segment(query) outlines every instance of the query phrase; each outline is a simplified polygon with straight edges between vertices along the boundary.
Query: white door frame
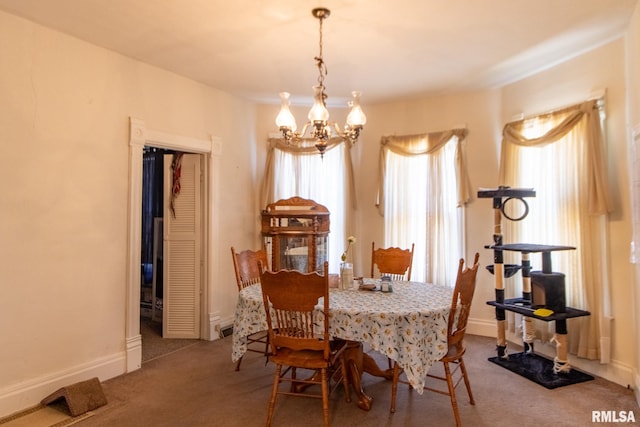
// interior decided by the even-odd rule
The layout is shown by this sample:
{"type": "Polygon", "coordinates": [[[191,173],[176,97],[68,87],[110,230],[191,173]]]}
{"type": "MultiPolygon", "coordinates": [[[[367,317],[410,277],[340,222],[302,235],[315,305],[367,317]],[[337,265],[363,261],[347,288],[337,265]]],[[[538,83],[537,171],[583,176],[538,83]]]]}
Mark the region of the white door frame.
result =
{"type": "Polygon", "coordinates": [[[202,140],[150,130],[146,128],[144,121],[130,117],[129,160],[129,188],[127,262],[126,278],[127,294],[125,328],[126,352],[126,373],[140,368],[142,359],[142,339],[140,333],[140,282],[142,215],[142,168],[143,150],[145,145],[193,153],[201,154],[206,157],[205,167],[204,200],[203,232],[205,237],[203,241],[203,251],[204,269],[202,302],[201,337],[211,337],[213,326],[216,322],[215,316],[209,314],[211,303],[209,299],[209,289],[215,281],[214,275],[218,271],[213,262],[219,259],[217,246],[213,244],[213,236],[217,234],[218,229],[216,221],[218,217],[216,209],[214,186],[218,181],[215,177],[218,170],[218,160],[222,150],[221,139],[211,136],[209,140],[202,140]]]}

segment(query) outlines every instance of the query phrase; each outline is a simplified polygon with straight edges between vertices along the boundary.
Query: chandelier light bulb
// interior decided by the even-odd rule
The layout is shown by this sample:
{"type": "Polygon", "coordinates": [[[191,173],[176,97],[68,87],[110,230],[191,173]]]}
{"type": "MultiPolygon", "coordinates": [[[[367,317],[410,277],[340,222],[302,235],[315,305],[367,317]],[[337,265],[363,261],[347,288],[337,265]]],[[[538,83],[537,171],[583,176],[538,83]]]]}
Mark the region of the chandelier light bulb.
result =
{"type": "Polygon", "coordinates": [[[352,91],[353,100],[349,104],[351,108],[346,121],[348,126],[352,128],[357,126],[362,127],[366,124],[366,116],[363,111],[360,105],[360,100],[361,92],[357,91],[352,91]]]}
{"type": "Polygon", "coordinates": [[[286,128],[292,132],[296,132],[297,126],[294,117],[289,108],[289,100],[290,94],[287,92],[280,92],[281,104],[281,108],[276,118],[276,123],[279,128],[286,128]]]}
{"type": "Polygon", "coordinates": [[[312,123],[319,122],[326,122],[329,118],[329,113],[324,104],[323,95],[323,86],[313,86],[314,92],[314,103],[308,114],[308,118],[312,123]]]}

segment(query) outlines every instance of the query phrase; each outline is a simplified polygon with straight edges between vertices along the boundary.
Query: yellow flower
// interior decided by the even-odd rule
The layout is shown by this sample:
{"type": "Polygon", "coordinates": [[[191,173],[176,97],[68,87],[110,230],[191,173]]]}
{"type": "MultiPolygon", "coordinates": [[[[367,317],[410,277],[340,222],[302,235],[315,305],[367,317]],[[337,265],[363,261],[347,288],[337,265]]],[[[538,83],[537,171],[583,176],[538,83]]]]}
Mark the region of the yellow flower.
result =
{"type": "Polygon", "coordinates": [[[347,240],[347,247],[346,249],[341,256],[341,260],[344,262],[346,261],[348,252],[350,248],[351,244],[355,243],[356,242],[356,238],[353,236],[349,236],[347,240]]]}

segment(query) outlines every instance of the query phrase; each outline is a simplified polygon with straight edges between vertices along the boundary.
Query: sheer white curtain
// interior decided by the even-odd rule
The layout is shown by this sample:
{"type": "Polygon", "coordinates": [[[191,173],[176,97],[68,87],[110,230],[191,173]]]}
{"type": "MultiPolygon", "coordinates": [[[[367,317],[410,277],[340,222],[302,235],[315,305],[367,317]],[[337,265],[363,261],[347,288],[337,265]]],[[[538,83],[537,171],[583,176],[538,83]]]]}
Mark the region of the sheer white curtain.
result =
{"type": "Polygon", "coordinates": [[[450,286],[454,286],[458,260],[464,256],[464,205],[469,199],[469,185],[464,157],[463,142],[467,134],[466,128],[451,131],[409,136],[390,136],[382,138],[380,157],[380,178],[378,198],[379,211],[385,218],[385,247],[409,248],[415,244],[412,272],[412,280],[425,281],[450,286]]]}
{"type": "MultiPolygon", "coordinates": [[[[505,225],[510,241],[542,244],[576,246],[576,250],[552,252],[552,271],[564,273],[567,305],[591,311],[591,316],[568,320],[569,353],[607,363],[609,358],[610,325],[607,232],[607,218],[608,208],[604,147],[601,128],[601,112],[596,101],[591,101],[562,110],[508,124],[504,127],[500,178],[503,185],[536,189],[536,197],[526,199],[530,207],[528,216],[520,222],[507,221],[505,225]]],[[[538,335],[544,340],[551,338],[553,331],[551,323],[537,322],[538,335]]],[[[533,270],[541,270],[541,257],[532,254],[531,261],[533,270]]],[[[515,280],[514,293],[521,295],[521,283],[515,280]]],[[[504,254],[513,258],[513,254],[504,254]]]]}
{"type": "Polygon", "coordinates": [[[285,199],[295,196],[313,200],[327,207],[330,213],[329,254],[329,269],[331,273],[338,273],[341,254],[345,248],[347,236],[351,231],[351,220],[348,207],[354,203],[352,196],[353,176],[350,153],[350,145],[339,139],[332,139],[322,158],[311,141],[305,141],[301,147],[288,145],[279,139],[270,139],[261,202],[263,206],[281,199],[285,199]]]}

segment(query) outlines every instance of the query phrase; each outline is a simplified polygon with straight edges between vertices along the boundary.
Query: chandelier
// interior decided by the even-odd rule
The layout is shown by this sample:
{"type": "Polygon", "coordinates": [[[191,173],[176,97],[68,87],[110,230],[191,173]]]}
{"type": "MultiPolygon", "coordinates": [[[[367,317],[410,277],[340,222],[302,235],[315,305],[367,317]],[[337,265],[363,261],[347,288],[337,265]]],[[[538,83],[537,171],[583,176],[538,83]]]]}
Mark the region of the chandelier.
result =
{"type": "Polygon", "coordinates": [[[326,107],[326,100],[327,96],[325,92],[324,79],[327,74],[327,69],[323,59],[323,20],[329,17],[331,10],[324,8],[316,8],[312,10],[312,15],[319,20],[319,55],[314,58],[318,69],[318,84],[312,87],[314,91],[314,102],[308,114],[308,119],[301,132],[297,132],[297,126],[294,117],[289,108],[289,92],[280,92],[281,108],[276,118],[276,123],[282,133],[283,137],[287,143],[300,143],[309,130],[310,136],[315,142],[315,146],[322,156],[326,150],[328,141],[332,134],[332,130],[341,138],[355,144],[361,131],[366,123],[366,117],[360,105],[360,92],[352,91],[353,98],[348,104],[351,108],[346,120],[346,124],[342,130],[335,122],[329,122],[329,113],[326,107]]]}

